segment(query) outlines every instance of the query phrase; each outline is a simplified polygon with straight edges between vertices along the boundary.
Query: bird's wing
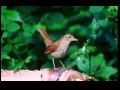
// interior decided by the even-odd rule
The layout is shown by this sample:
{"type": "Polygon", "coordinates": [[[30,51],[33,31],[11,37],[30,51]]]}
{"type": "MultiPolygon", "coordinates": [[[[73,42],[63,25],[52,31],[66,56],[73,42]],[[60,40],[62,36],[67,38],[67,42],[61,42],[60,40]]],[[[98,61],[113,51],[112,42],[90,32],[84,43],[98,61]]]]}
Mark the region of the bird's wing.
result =
{"type": "Polygon", "coordinates": [[[51,53],[56,51],[60,44],[59,42],[53,42],[50,46],[49,45],[44,53],[47,54],[51,53]]]}

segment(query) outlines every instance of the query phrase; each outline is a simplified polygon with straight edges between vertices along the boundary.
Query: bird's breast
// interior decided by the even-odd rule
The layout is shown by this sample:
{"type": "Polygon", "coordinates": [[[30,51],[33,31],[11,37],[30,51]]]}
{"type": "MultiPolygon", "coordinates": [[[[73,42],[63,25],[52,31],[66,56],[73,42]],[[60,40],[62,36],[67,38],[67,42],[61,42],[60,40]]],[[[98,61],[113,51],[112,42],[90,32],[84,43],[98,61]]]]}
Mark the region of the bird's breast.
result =
{"type": "Polygon", "coordinates": [[[61,58],[65,56],[68,50],[68,46],[59,45],[61,46],[59,47],[58,47],[56,51],[51,53],[51,55],[55,58],[61,58]]]}

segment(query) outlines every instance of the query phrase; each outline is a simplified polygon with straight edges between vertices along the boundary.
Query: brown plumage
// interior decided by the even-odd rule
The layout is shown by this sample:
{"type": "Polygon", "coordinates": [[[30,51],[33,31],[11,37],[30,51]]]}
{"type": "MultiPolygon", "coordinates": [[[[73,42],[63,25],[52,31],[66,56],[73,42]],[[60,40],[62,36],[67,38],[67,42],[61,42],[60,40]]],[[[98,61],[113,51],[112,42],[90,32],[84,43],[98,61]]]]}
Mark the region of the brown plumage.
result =
{"type": "Polygon", "coordinates": [[[69,34],[64,35],[63,37],[58,40],[54,42],[52,41],[46,32],[43,28],[39,28],[38,30],[43,38],[46,46],[46,49],[44,53],[47,54],[51,54],[51,55],[54,59],[57,58],[62,58],[67,52],[69,45],[72,41],[78,41],[78,39],[76,39],[73,35],[69,34]]]}

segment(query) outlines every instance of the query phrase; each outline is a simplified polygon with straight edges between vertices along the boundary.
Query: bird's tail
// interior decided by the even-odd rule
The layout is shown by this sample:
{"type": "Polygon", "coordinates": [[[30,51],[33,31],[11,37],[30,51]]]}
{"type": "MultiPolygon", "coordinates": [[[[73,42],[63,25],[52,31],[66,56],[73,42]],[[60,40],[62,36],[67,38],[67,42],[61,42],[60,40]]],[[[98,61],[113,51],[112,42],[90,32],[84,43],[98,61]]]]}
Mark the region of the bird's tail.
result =
{"type": "Polygon", "coordinates": [[[46,31],[41,27],[39,28],[38,29],[38,30],[43,38],[46,45],[47,48],[50,44],[51,45],[52,42],[46,31]]]}

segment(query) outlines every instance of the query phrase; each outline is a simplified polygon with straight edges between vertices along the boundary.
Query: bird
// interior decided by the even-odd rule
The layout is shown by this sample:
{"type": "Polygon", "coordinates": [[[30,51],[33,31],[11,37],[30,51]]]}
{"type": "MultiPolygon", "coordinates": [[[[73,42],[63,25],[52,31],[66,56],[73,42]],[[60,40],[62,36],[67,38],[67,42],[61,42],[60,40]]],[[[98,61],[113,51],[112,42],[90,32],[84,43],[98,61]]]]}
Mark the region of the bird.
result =
{"type": "MultiPolygon", "coordinates": [[[[76,39],[73,35],[69,34],[66,34],[60,38],[60,39],[53,42],[50,38],[45,29],[41,27],[39,27],[38,30],[40,33],[43,39],[46,46],[46,50],[45,50],[44,54],[50,54],[52,56],[52,60],[54,68],[55,68],[55,64],[54,60],[57,59],[59,59],[65,56],[66,55],[71,42],[74,41],[78,41],[78,39],[76,39]]],[[[63,61],[59,60],[62,66],[65,67],[62,62],[63,61]]]]}

